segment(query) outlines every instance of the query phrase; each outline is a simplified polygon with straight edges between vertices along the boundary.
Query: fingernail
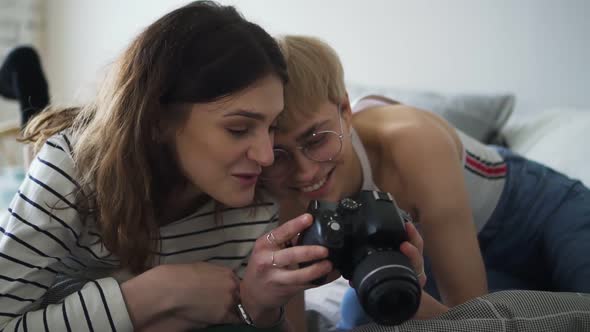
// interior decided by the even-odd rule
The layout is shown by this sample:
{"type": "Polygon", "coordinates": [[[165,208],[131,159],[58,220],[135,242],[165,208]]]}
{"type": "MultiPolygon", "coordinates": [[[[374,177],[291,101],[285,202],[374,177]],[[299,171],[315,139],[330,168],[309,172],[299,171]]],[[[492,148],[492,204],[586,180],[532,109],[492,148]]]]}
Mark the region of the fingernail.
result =
{"type": "Polygon", "coordinates": [[[307,214],[304,214],[300,217],[303,222],[307,224],[311,223],[312,217],[311,219],[311,215],[306,213],[307,214]]]}

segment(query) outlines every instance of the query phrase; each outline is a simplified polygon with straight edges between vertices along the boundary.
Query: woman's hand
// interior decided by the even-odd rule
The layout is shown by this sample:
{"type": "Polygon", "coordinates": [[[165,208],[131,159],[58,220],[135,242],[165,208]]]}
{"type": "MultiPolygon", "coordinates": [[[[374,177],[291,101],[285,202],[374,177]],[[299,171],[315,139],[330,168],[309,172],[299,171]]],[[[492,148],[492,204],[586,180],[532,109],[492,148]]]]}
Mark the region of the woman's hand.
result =
{"type": "Polygon", "coordinates": [[[260,326],[268,326],[277,321],[280,307],[285,305],[294,295],[306,289],[316,287],[310,282],[325,275],[332,271],[332,263],[324,259],[328,257],[328,250],[321,246],[302,246],[286,247],[292,240],[312,224],[312,217],[307,213],[283,224],[257,240],[254,247],[241,284],[241,300],[246,310],[256,324],[260,326]],[[316,262],[303,268],[298,268],[298,264],[312,261],[316,262]]]}
{"type": "Polygon", "coordinates": [[[190,328],[201,328],[218,324],[236,324],[241,322],[235,310],[240,297],[239,292],[240,283],[239,279],[231,269],[224,267],[204,262],[198,263],[165,265],[158,266],[122,284],[121,288],[135,329],[144,331],[155,330],[165,326],[167,331],[176,330],[180,331],[190,328]]]}

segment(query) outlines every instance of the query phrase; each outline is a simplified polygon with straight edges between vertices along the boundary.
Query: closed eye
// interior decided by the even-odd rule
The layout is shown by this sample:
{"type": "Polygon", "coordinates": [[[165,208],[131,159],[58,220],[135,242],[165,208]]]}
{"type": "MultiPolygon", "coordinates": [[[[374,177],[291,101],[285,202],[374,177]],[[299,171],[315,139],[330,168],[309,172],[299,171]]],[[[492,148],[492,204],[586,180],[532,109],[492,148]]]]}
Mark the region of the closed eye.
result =
{"type": "Polygon", "coordinates": [[[326,138],[326,135],[324,134],[315,134],[313,138],[307,141],[304,145],[307,148],[313,148],[321,145],[325,142],[326,138]]]}
{"type": "Polygon", "coordinates": [[[226,129],[232,136],[236,137],[240,137],[245,136],[248,132],[248,128],[226,128],[226,129]]]}

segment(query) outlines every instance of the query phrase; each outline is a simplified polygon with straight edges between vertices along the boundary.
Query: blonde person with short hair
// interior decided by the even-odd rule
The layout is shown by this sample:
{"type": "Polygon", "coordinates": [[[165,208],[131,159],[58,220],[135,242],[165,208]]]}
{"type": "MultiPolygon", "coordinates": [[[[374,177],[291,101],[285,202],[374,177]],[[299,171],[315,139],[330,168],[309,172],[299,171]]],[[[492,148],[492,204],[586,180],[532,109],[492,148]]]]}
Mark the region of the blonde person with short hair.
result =
{"type": "MultiPolygon", "coordinates": [[[[274,140],[275,162],[263,169],[264,186],[279,199],[281,215],[286,218],[300,214],[312,199],[336,201],[362,190],[379,190],[391,193],[400,207],[410,215],[424,238],[425,255],[431,262],[426,265],[427,283],[425,290],[451,307],[494,290],[509,289],[527,289],[590,292],[590,256],[581,253],[590,252],[590,190],[579,181],[567,177],[545,166],[526,159],[505,148],[485,145],[466,135],[432,112],[401,104],[384,96],[368,95],[353,103],[349,99],[344,82],[344,71],[337,54],[328,44],[314,37],[287,35],[277,39],[285,57],[290,80],[285,89],[285,108],[274,140]]],[[[349,328],[368,321],[360,309],[353,290],[348,291],[343,306],[341,327],[349,328]]],[[[444,312],[444,306],[427,296],[430,314],[444,312]]],[[[415,271],[419,275],[425,270],[420,267],[415,271]]]]}

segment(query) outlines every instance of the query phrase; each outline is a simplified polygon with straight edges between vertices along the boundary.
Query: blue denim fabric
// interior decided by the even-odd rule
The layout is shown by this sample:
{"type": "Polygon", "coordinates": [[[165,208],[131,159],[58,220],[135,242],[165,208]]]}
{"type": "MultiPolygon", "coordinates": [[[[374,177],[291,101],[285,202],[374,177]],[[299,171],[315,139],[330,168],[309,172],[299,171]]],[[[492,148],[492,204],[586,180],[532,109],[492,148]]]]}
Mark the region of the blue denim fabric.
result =
{"type": "MultiPolygon", "coordinates": [[[[478,235],[479,242],[486,269],[490,292],[500,290],[521,289],[557,291],[569,291],[590,293],[590,190],[581,183],[541,164],[531,161],[504,148],[496,147],[508,165],[506,185],[497,207],[489,220],[478,235]]],[[[343,329],[350,329],[367,321],[353,289],[349,289],[342,302],[342,320],[338,326],[343,329]]],[[[425,256],[425,270],[429,277],[425,290],[434,297],[439,298],[430,263],[425,256]]]]}
{"type": "Polygon", "coordinates": [[[336,327],[337,327],[338,331],[346,331],[358,326],[370,323],[372,321],[364,311],[358,300],[356,292],[353,288],[348,288],[343,297],[341,305],[341,318],[336,327]]]}
{"type": "Polygon", "coordinates": [[[479,234],[479,241],[486,269],[511,278],[515,280],[514,285],[504,283],[504,278],[489,275],[490,290],[513,289],[522,289],[524,284],[527,289],[558,291],[568,291],[590,293],[590,190],[581,183],[543,165],[526,159],[504,148],[497,147],[498,151],[502,154],[508,165],[507,184],[501,199],[491,218],[479,234]]]}

